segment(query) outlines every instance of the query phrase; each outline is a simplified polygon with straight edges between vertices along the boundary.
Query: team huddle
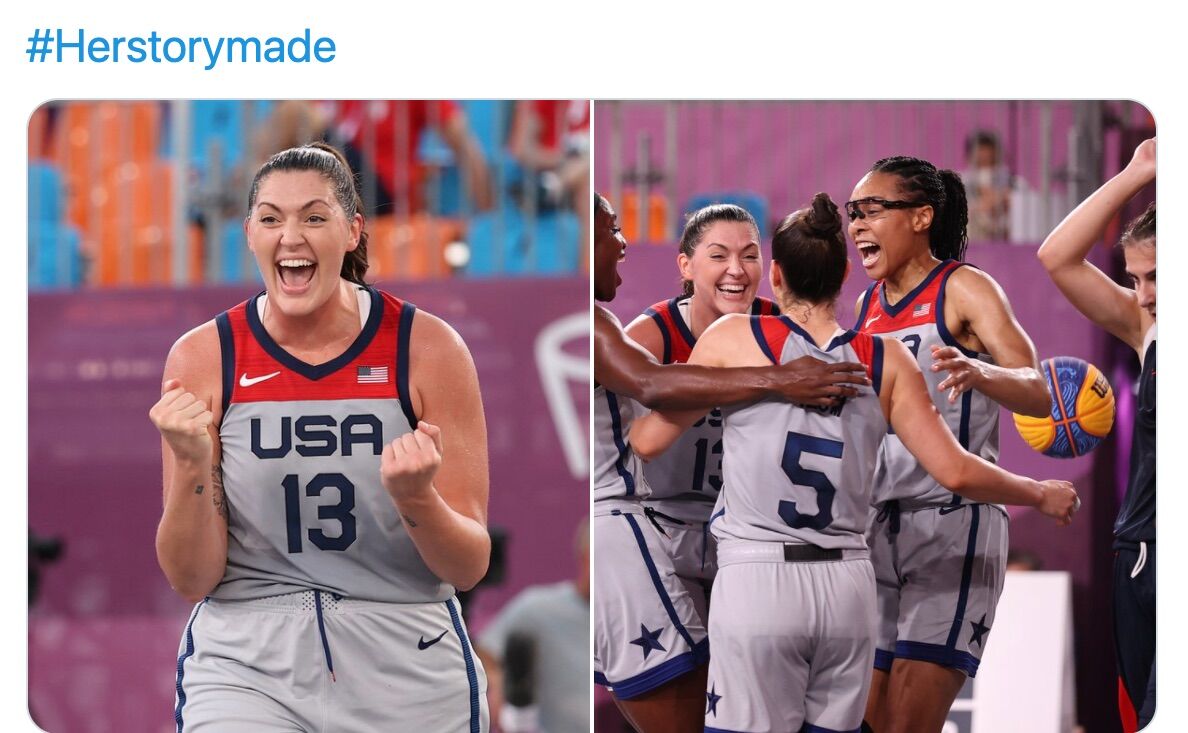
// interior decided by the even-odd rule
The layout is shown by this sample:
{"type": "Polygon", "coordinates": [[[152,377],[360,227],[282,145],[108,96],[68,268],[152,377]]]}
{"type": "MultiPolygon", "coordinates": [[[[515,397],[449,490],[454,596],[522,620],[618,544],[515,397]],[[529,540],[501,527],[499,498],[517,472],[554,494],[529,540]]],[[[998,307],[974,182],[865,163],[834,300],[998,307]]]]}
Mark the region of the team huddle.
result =
{"type": "MultiPolygon", "coordinates": [[[[624,716],[640,731],[939,731],[963,683],[978,672],[1006,572],[1008,515],[1002,505],[1033,506],[1063,527],[1081,503],[1071,483],[1018,476],[997,466],[999,406],[1021,414],[1047,416],[1052,400],[1033,343],[1015,319],[1005,295],[992,277],[964,261],[968,212],[961,178],[918,158],[890,157],[874,163],[841,209],[824,193],[780,221],[766,247],[752,214],[733,204],[715,204],[690,214],[677,257],[685,292],[650,307],[624,330],[612,314],[595,305],[594,540],[594,679],[611,689],[624,716]],[[836,300],[849,272],[847,234],[870,281],[852,312],[839,311],[836,300]],[[755,295],[765,274],[775,295],[772,302],[755,295]],[[763,250],[773,261],[764,273],[763,250]]],[[[1136,291],[1117,286],[1084,259],[1111,217],[1154,175],[1154,141],[1146,142],[1126,170],[1077,209],[1049,237],[1039,255],[1060,289],[1084,314],[1134,347],[1150,376],[1148,417],[1141,392],[1135,451],[1131,478],[1118,546],[1154,559],[1154,222],[1122,239],[1136,291]]],[[[1134,586],[1126,626],[1150,629],[1150,649],[1118,627],[1122,679],[1136,710],[1153,709],[1153,571],[1148,586],[1134,586]]],[[[616,268],[626,248],[610,201],[595,195],[595,300],[611,301],[621,281],[616,268]]]]}

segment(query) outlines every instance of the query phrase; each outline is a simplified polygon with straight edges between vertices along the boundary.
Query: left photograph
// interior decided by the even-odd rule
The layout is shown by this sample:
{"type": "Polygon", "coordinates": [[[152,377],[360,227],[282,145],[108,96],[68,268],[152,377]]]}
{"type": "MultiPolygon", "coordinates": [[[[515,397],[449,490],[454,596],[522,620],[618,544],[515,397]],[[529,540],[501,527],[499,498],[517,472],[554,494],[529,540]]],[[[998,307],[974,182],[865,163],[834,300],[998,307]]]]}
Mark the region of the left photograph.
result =
{"type": "Polygon", "coordinates": [[[52,101],[34,111],[29,122],[29,707],[32,720],[49,732],[155,732],[581,731],[590,729],[589,604],[589,109],[588,100],[52,101]]]}

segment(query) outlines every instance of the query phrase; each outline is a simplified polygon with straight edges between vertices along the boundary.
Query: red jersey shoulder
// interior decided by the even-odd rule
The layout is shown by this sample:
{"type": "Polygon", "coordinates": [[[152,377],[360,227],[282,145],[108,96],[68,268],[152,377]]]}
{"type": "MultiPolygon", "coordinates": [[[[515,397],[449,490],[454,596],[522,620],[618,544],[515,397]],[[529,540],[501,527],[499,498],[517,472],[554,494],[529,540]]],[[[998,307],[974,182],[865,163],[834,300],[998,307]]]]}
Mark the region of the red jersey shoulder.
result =
{"type": "Polygon", "coordinates": [[[694,343],[692,335],[679,310],[680,296],[668,300],[655,303],[643,312],[654,321],[661,332],[664,348],[661,361],[665,363],[686,363],[691,354],[694,343]]]}
{"type": "Polygon", "coordinates": [[[414,308],[393,296],[375,290],[370,313],[359,335],[342,353],[321,364],[307,364],[286,351],[270,337],[260,320],[249,308],[255,308],[255,298],[226,311],[230,333],[231,349],[225,341],[227,334],[219,333],[223,344],[224,393],[230,392],[229,403],[311,400],[372,399],[392,399],[398,397],[400,350],[408,341],[400,335],[409,328],[414,308]]]}
{"type": "Polygon", "coordinates": [[[774,364],[778,364],[788,338],[792,330],[782,317],[773,315],[751,316],[752,331],[764,352],[774,364]]]}
{"type": "Polygon", "coordinates": [[[940,306],[943,295],[943,288],[950,274],[965,263],[957,261],[950,261],[940,264],[914,291],[892,306],[885,305],[885,281],[878,281],[869,293],[861,319],[857,326],[860,331],[871,333],[886,333],[935,322],[943,316],[940,306]]]}

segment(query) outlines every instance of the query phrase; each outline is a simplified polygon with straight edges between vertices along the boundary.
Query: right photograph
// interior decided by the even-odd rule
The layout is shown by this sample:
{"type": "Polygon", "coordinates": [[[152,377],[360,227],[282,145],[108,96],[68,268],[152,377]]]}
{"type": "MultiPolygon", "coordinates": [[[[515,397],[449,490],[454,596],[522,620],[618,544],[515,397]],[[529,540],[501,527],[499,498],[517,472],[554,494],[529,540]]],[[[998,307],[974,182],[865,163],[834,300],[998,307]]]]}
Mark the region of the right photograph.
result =
{"type": "Polygon", "coordinates": [[[598,733],[714,731],[746,733],[1129,733],[1146,727],[1155,713],[1156,134],[1153,114],[1136,101],[601,101],[594,104],[593,202],[592,591],[594,722],[598,733]]]}

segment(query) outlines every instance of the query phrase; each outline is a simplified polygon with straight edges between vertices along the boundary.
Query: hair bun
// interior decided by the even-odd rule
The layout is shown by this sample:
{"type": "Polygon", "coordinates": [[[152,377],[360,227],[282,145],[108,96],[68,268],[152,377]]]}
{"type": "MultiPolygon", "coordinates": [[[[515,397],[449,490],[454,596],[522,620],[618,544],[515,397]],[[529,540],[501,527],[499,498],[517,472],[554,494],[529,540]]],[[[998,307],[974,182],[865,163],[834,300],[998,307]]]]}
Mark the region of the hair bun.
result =
{"type": "Polygon", "coordinates": [[[819,192],[814,196],[806,223],[814,235],[825,238],[831,238],[842,232],[842,222],[838,208],[827,193],[819,192]]]}

